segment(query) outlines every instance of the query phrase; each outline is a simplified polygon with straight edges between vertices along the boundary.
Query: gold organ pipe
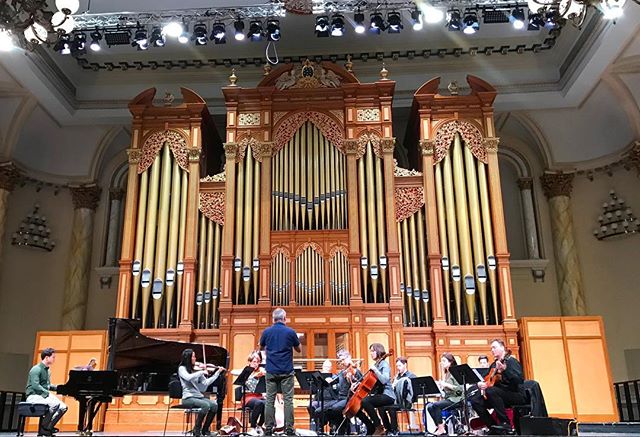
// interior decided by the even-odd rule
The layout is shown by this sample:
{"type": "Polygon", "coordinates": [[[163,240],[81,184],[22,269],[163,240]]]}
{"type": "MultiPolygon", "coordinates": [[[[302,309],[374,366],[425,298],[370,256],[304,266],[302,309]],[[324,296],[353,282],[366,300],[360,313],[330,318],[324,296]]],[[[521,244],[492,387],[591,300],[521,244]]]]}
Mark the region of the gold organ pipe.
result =
{"type": "Polygon", "coordinates": [[[400,291],[403,301],[403,320],[405,326],[409,326],[408,322],[409,318],[408,316],[407,309],[408,305],[406,301],[406,296],[405,290],[406,284],[404,262],[404,254],[402,232],[402,227],[400,222],[396,222],[397,231],[398,239],[399,257],[400,277],[400,291]]]}
{"type": "MultiPolygon", "coordinates": [[[[236,196],[236,206],[235,241],[234,265],[235,277],[235,289],[236,303],[240,303],[239,295],[242,276],[242,260],[243,224],[243,219],[245,215],[243,199],[244,193],[244,186],[245,176],[244,178],[245,161],[237,163],[236,196]],[[237,270],[236,263],[236,259],[240,259],[240,268],[237,270]]],[[[247,153],[245,153],[245,159],[247,159],[247,153]]],[[[250,150],[248,152],[250,155],[250,150]]]]}
{"type": "Polygon", "coordinates": [[[475,158],[468,147],[463,147],[466,173],[471,228],[476,280],[479,295],[482,314],[481,323],[487,324],[486,279],[487,279],[483,241],[483,234],[480,215],[480,204],[478,194],[478,188],[475,164],[475,158]]]}
{"type": "Polygon", "coordinates": [[[142,271],[143,255],[145,232],[146,208],[148,199],[148,182],[149,168],[140,177],[140,187],[139,194],[138,213],[136,231],[136,236],[134,262],[139,262],[138,271],[137,275],[133,276],[132,299],[132,316],[137,318],[138,298],[142,271]]]}
{"type": "MultiPolygon", "coordinates": [[[[282,173],[284,182],[282,188],[282,205],[283,210],[281,214],[283,218],[283,225],[278,229],[289,230],[290,219],[289,216],[289,202],[288,195],[291,191],[290,187],[291,181],[289,175],[288,156],[289,158],[288,149],[288,144],[284,146],[287,148],[279,152],[276,160],[279,160],[282,164],[279,171],[282,173]]],[[[255,209],[255,211],[259,211],[259,209],[255,209]]]]}
{"type": "MultiPolygon", "coordinates": [[[[386,230],[384,204],[383,176],[381,160],[377,156],[373,155],[373,159],[375,162],[375,178],[376,186],[375,195],[377,227],[378,233],[378,252],[380,257],[385,256],[386,252],[386,242],[385,240],[386,230]]],[[[380,263],[378,258],[379,273],[381,278],[384,301],[386,300],[387,289],[386,282],[386,268],[384,269],[380,267],[380,263]]]]}
{"type": "MultiPolygon", "coordinates": [[[[366,199],[365,184],[365,180],[364,157],[361,157],[358,161],[358,191],[360,238],[360,242],[361,256],[370,264],[368,256],[367,221],[366,199]]],[[[367,273],[368,267],[366,268],[361,268],[363,291],[363,299],[366,304],[368,299],[367,294],[367,288],[368,280],[367,273]]]]}
{"type": "Polygon", "coordinates": [[[326,229],[325,220],[325,208],[326,196],[327,192],[325,183],[326,181],[326,172],[331,171],[325,163],[326,145],[326,139],[321,135],[319,145],[319,186],[320,200],[319,209],[320,221],[318,225],[318,229],[326,229]]]}
{"type": "Polygon", "coordinates": [[[285,161],[288,168],[289,181],[288,190],[288,215],[287,228],[288,230],[295,229],[294,224],[294,217],[293,212],[294,206],[294,200],[293,196],[297,193],[294,187],[294,173],[293,148],[291,143],[287,143],[287,157],[285,161]]]}
{"type": "Polygon", "coordinates": [[[428,293],[428,280],[426,267],[427,265],[427,260],[425,242],[426,241],[424,229],[425,223],[423,219],[422,207],[417,211],[417,229],[418,233],[417,238],[418,244],[419,266],[420,274],[421,294],[420,298],[423,303],[423,309],[426,323],[428,324],[429,316],[429,301],[425,302],[422,298],[422,293],[428,293]]]}
{"type": "Polygon", "coordinates": [[[341,192],[340,196],[341,202],[341,228],[346,230],[347,226],[347,206],[346,191],[347,187],[346,180],[346,156],[340,152],[336,148],[336,153],[338,154],[340,163],[339,171],[340,173],[340,188],[341,192]]]}
{"type": "Polygon", "coordinates": [[[478,160],[477,163],[477,168],[479,187],[484,240],[485,244],[487,260],[494,259],[494,264],[492,267],[491,262],[487,261],[488,267],[488,274],[491,290],[494,317],[495,323],[499,323],[498,310],[498,283],[496,277],[495,260],[495,256],[493,240],[491,212],[490,205],[485,164],[478,160]]]}
{"type": "Polygon", "coordinates": [[[463,154],[462,150],[463,146],[459,134],[455,134],[453,148],[454,187],[456,202],[457,223],[459,228],[462,274],[469,321],[471,325],[475,324],[475,281],[473,268],[472,255],[468,217],[468,209],[464,171],[463,154]]]}
{"type": "Polygon", "coordinates": [[[405,293],[407,301],[407,309],[409,316],[409,326],[414,326],[413,299],[413,287],[411,283],[412,279],[411,268],[411,263],[410,248],[408,228],[408,219],[401,221],[402,231],[403,256],[405,269],[404,268],[405,278],[405,293]]]}
{"type": "MultiPolygon", "coordinates": [[[[166,280],[166,295],[165,304],[166,324],[168,328],[174,326],[171,320],[174,295],[176,287],[177,275],[176,276],[178,250],[180,207],[181,177],[181,169],[175,160],[172,165],[172,179],[170,210],[168,252],[166,280]]],[[[177,315],[176,317],[176,327],[177,325],[177,315]]]]}
{"type": "Polygon", "coordinates": [[[419,262],[418,256],[416,227],[415,218],[415,213],[407,219],[408,223],[410,252],[413,292],[412,297],[415,303],[416,319],[418,326],[421,319],[421,315],[419,301],[415,299],[416,294],[416,290],[420,291],[419,270],[418,264],[419,262]]]}
{"type": "MultiPolygon", "coordinates": [[[[259,246],[260,224],[260,196],[261,164],[257,162],[254,162],[254,181],[253,198],[254,202],[253,204],[252,219],[253,217],[252,230],[253,235],[252,262],[255,260],[259,263],[259,246]]],[[[258,281],[259,275],[259,267],[254,269],[253,264],[251,264],[253,285],[254,289],[254,303],[257,304],[259,297],[259,285],[258,281]]]]}
{"type": "Polygon", "coordinates": [[[308,152],[307,148],[308,140],[308,136],[307,123],[305,123],[302,128],[301,151],[299,156],[301,164],[301,173],[300,177],[301,179],[301,211],[300,211],[302,222],[301,229],[307,229],[306,221],[308,196],[307,187],[307,179],[309,176],[310,169],[307,168],[307,164],[308,152]]]}
{"type": "Polygon", "coordinates": [[[206,262],[206,217],[201,213],[199,218],[198,235],[199,239],[198,250],[198,270],[197,279],[196,302],[200,301],[200,305],[195,306],[197,314],[197,321],[196,328],[201,328],[204,299],[205,272],[206,270],[205,266],[206,262]]]}
{"type": "MultiPolygon", "coordinates": [[[[373,199],[367,200],[367,216],[370,218],[367,221],[368,227],[369,249],[370,257],[369,268],[372,281],[373,295],[373,302],[376,303],[377,301],[378,276],[379,272],[377,244],[376,222],[373,218],[375,217],[375,205],[373,199]]],[[[365,156],[366,158],[366,170],[367,194],[370,196],[375,196],[374,185],[374,166],[373,161],[374,157],[370,141],[368,142],[365,156]]]]}
{"type": "Polygon", "coordinates": [[[147,209],[147,214],[145,236],[144,254],[143,256],[144,262],[142,272],[143,281],[146,277],[146,281],[141,284],[143,288],[142,293],[143,300],[142,305],[143,312],[142,317],[142,326],[147,327],[146,322],[151,292],[151,287],[153,267],[153,263],[155,251],[158,204],[158,194],[161,164],[161,158],[159,154],[155,159],[151,167],[151,174],[149,186],[149,197],[147,209]]]}
{"type": "MultiPolygon", "coordinates": [[[[284,196],[288,190],[287,186],[289,181],[285,170],[287,163],[286,159],[287,155],[284,153],[278,153],[278,159],[279,167],[277,171],[274,175],[279,182],[278,185],[278,190],[280,194],[278,200],[278,215],[277,219],[278,223],[278,229],[283,230],[287,229],[286,215],[287,203],[284,196]]],[[[257,162],[255,165],[260,166],[257,162]]]]}
{"type": "MultiPolygon", "coordinates": [[[[331,195],[331,225],[332,229],[336,229],[338,226],[337,214],[338,210],[338,199],[337,190],[338,192],[337,184],[336,171],[331,171],[330,173],[331,179],[330,183],[331,195]]],[[[333,145],[329,145],[329,152],[331,169],[336,169],[337,165],[336,149],[333,145]]]]}
{"type": "Polygon", "coordinates": [[[462,289],[460,267],[458,240],[458,235],[456,218],[455,199],[453,189],[453,180],[450,153],[448,153],[440,164],[443,168],[444,188],[446,211],[447,235],[450,258],[450,265],[453,282],[454,298],[456,309],[457,323],[462,325],[461,300],[462,302],[461,289],[462,289]]]}
{"type": "Polygon", "coordinates": [[[210,328],[210,318],[212,302],[211,298],[212,294],[213,284],[212,286],[213,276],[214,254],[214,226],[216,226],[212,219],[206,219],[207,228],[206,245],[206,254],[205,265],[206,269],[205,278],[205,297],[209,295],[208,301],[204,301],[205,309],[205,328],[210,328]]]}
{"type": "Polygon", "coordinates": [[[254,162],[251,149],[247,146],[247,151],[245,159],[245,173],[246,177],[245,186],[243,227],[243,233],[242,272],[242,278],[244,294],[244,300],[245,304],[249,304],[249,295],[251,270],[252,229],[253,219],[252,221],[253,209],[253,166],[254,162]],[[245,273],[249,274],[245,281],[245,273]]]}
{"type": "Polygon", "coordinates": [[[315,128],[315,132],[313,144],[313,188],[314,186],[313,195],[313,209],[315,222],[314,223],[315,229],[321,229],[319,222],[319,212],[320,182],[319,178],[320,174],[324,173],[324,169],[319,165],[320,143],[321,135],[319,130],[315,128]]]}
{"type": "Polygon", "coordinates": [[[188,174],[184,171],[180,171],[181,179],[180,186],[181,190],[180,199],[180,218],[178,244],[178,261],[176,275],[176,321],[180,317],[182,292],[183,282],[182,284],[183,274],[186,233],[186,217],[188,193],[188,174]]]}
{"type": "Polygon", "coordinates": [[[295,229],[298,230],[302,229],[300,225],[300,200],[301,186],[300,169],[299,160],[301,151],[300,144],[302,133],[299,129],[294,136],[293,143],[295,147],[294,151],[291,158],[292,165],[294,169],[295,195],[294,201],[295,221],[295,229]]]}
{"type": "Polygon", "coordinates": [[[212,327],[218,327],[218,313],[217,308],[221,294],[220,287],[220,276],[221,254],[221,244],[222,226],[215,222],[214,250],[213,271],[213,288],[218,292],[214,294],[212,288],[213,318],[212,327]]]}
{"type": "Polygon", "coordinates": [[[435,175],[435,184],[437,211],[438,218],[439,240],[441,255],[444,263],[444,259],[446,259],[447,266],[442,265],[442,275],[445,298],[445,307],[447,315],[447,319],[448,323],[452,324],[450,302],[450,277],[449,273],[451,264],[450,263],[447,241],[447,234],[445,214],[446,207],[444,200],[444,192],[442,178],[442,168],[440,164],[437,164],[434,169],[435,175]]]}
{"type": "Polygon", "coordinates": [[[274,230],[281,230],[279,219],[280,200],[281,190],[279,176],[281,169],[280,165],[282,158],[281,154],[278,154],[273,161],[272,184],[272,199],[273,199],[271,215],[272,219],[272,225],[274,230]]]}

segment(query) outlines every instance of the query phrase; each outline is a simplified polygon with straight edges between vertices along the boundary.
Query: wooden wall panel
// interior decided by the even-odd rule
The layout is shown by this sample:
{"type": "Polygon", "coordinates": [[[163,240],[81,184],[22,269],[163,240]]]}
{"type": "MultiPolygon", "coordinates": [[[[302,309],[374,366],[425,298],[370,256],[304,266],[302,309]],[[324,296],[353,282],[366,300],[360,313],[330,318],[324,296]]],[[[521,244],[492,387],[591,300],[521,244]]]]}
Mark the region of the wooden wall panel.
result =
{"type": "Polygon", "coordinates": [[[569,376],[563,342],[561,338],[545,338],[543,339],[531,340],[529,347],[531,352],[533,374],[541,386],[549,412],[554,412],[554,415],[569,418],[573,417],[573,406],[569,376]]]}

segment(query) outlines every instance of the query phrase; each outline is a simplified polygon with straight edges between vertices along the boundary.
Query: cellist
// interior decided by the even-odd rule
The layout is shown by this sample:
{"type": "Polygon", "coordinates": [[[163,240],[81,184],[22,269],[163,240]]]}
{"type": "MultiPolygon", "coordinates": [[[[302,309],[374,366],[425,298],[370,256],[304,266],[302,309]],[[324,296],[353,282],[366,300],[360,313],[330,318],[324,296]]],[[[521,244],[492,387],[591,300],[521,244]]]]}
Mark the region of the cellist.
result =
{"type": "Polygon", "coordinates": [[[376,362],[370,366],[370,370],[375,374],[379,383],[375,386],[379,389],[372,390],[370,394],[362,400],[362,407],[356,416],[366,425],[367,431],[367,435],[383,435],[385,430],[391,430],[388,415],[383,411],[378,412],[378,408],[395,404],[395,394],[392,386],[390,365],[385,358],[386,354],[384,346],[379,343],[372,343],[369,347],[371,359],[376,362]]]}
{"type": "Polygon", "coordinates": [[[491,341],[491,351],[495,360],[490,367],[489,376],[494,376],[491,381],[478,382],[479,391],[469,399],[474,409],[485,424],[491,429],[498,432],[508,432],[512,430],[505,408],[514,405],[525,404],[525,399],[521,389],[524,381],[522,367],[518,360],[508,352],[504,342],[498,338],[491,341]],[[488,408],[494,408],[498,422],[496,423],[488,412],[488,408]]]}

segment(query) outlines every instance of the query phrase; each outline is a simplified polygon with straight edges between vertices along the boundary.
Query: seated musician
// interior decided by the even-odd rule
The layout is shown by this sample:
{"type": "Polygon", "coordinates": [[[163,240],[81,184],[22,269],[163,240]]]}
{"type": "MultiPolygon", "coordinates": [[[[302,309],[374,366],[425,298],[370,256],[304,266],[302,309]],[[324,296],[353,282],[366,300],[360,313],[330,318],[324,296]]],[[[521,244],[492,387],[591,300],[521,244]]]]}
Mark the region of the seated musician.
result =
{"type": "MultiPolygon", "coordinates": [[[[323,388],[322,393],[322,398],[320,390],[316,390],[316,394],[314,399],[309,406],[309,412],[312,418],[315,420],[317,431],[321,430],[330,419],[331,414],[327,412],[334,408],[335,404],[339,401],[338,394],[338,385],[336,380],[336,384],[331,385],[323,388]],[[324,415],[323,412],[323,406],[324,408],[324,415]]],[[[333,381],[332,374],[332,362],[328,359],[323,362],[321,372],[325,377],[328,373],[327,382],[333,381]]]]}
{"type": "Polygon", "coordinates": [[[210,370],[206,368],[199,370],[195,369],[196,361],[196,355],[192,349],[185,349],[182,354],[180,365],[178,369],[178,374],[182,387],[182,405],[192,408],[200,408],[200,412],[197,417],[193,431],[194,437],[211,435],[210,426],[216,415],[218,406],[215,401],[205,398],[203,393],[222,373],[225,369],[219,368],[209,377],[210,370]]]}
{"type": "Polygon", "coordinates": [[[351,389],[353,385],[363,377],[362,373],[357,367],[352,358],[351,354],[346,350],[340,350],[337,355],[339,366],[342,368],[338,374],[337,401],[325,410],[325,419],[329,421],[334,428],[340,427],[336,433],[340,435],[349,435],[350,422],[344,419],[342,413],[352,392],[351,389]]]}
{"type": "Polygon", "coordinates": [[[440,390],[444,393],[444,397],[440,400],[436,402],[431,402],[427,405],[427,409],[437,427],[435,434],[440,435],[446,434],[442,414],[442,410],[451,406],[457,403],[462,399],[463,393],[463,388],[449,372],[450,366],[456,366],[457,362],[454,356],[450,353],[444,353],[441,358],[440,364],[441,370],[441,379],[436,382],[440,390]]]}
{"type": "Polygon", "coordinates": [[[374,387],[370,394],[362,400],[362,408],[356,415],[365,425],[367,429],[367,435],[383,435],[385,430],[390,430],[391,426],[386,412],[382,411],[380,417],[378,413],[378,408],[395,404],[395,394],[391,382],[391,371],[389,363],[383,358],[386,354],[384,346],[379,343],[372,343],[369,347],[371,359],[376,361],[371,365],[369,370],[374,373],[379,383],[375,387],[382,387],[377,389],[374,387]]]}
{"type": "Polygon", "coordinates": [[[489,361],[487,356],[486,355],[482,355],[478,357],[478,360],[479,368],[489,368],[489,361]]]}
{"type": "Polygon", "coordinates": [[[50,366],[54,364],[56,358],[56,354],[54,348],[46,348],[40,353],[41,362],[32,367],[28,376],[28,381],[25,392],[27,402],[35,404],[43,404],[49,406],[49,413],[41,419],[38,435],[47,436],[51,436],[59,430],[54,426],[67,411],[68,407],[57,396],[50,393],[50,390],[56,390],[56,386],[50,384],[50,366]]]}
{"type": "Polygon", "coordinates": [[[490,366],[489,377],[494,373],[498,377],[488,382],[481,382],[477,384],[480,391],[469,400],[482,421],[495,432],[507,432],[512,430],[505,408],[514,405],[524,404],[525,399],[521,391],[521,386],[524,380],[521,364],[506,350],[505,343],[499,339],[494,339],[491,344],[491,349],[495,362],[490,366]],[[496,423],[486,409],[493,408],[498,422],[496,423]]]}
{"type": "MultiPolygon", "coordinates": [[[[415,374],[408,370],[408,361],[406,357],[401,356],[396,358],[396,368],[397,372],[392,382],[392,386],[396,396],[396,404],[402,408],[410,408],[412,403],[413,394],[410,379],[416,377],[415,374]]],[[[397,412],[394,410],[388,412],[390,425],[389,434],[398,434],[398,427],[397,412]]]]}
{"type": "Polygon", "coordinates": [[[262,434],[262,426],[264,425],[265,399],[264,394],[255,392],[260,378],[264,377],[266,373],[264,368],[259,366],[262,362],[262,356],[260,351],[252,351],[247,358],[249,368],[251,366],[254,370],[245,383],[245,392],[243,400],[243,405],[251,411],[249,419],[250,427],[249,433],[256,435],[262,434]]]}

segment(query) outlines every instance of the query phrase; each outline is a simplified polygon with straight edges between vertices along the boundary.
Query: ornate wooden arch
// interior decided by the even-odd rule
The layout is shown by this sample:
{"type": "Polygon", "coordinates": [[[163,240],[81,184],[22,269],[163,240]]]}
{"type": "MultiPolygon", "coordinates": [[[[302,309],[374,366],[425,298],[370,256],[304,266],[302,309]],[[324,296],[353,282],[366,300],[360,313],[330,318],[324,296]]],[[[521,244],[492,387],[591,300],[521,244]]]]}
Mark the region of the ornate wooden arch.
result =
{"type": "Polygon", "coordinates": [[[188,139],[184,133],[179,130],[169,129],[170,130],[156,131],[152,132],[147,135],[143,143],[140,161],[138,164],[138,175],[147,170],[153,163],[157,155],[165,143],[169,143],[169,146],[179,166],[184,170],[188,172],[189,170],[187,150],[188,139]]]}
{"type": "Polygon", "coordinates": [[[276,257],[277,255],[282,254],[286,259],[290,261],[291,259],[291,254],[289,250],[286,246],[282,245],[278,245],[278,246],[273,247],[270,254],[272,259],[276,257]]]}
{"type": "Polygon", "coordinates": [[[372,144],[373,150],[377,157],[382,159],[383,155],[381,147],[381,141],[380,141],[382,137],[379,131],[370,129],[366,129],[360,133],[357,139],[357,144],[358,146],[356,154],[356,159],[360,159],[364,154],[366,150],[367,143],[369,142],[372,144]]]}
{"type": "Polygon", "coordinates": [[[283,148],[286,143],[291,140],[300,127],[307,121],[311,121],[331,143],[335,146],[343,153],[345,153],[343,146],[344,136],[344,128],[342,122],[338,120],[331,114],[315,111],[298,111],[287,114],[274,128],[274,154],[283,148]]]}
{"type": "Polygon", "coordinates": [[[482,162],[487,163],[487,157],[486,148],[484,144],[484,137],[481,126],[471,120],[450,120],[439,123],[435,127],[435,140],[434,165],[441,161],[446,155],[457,132],[461,137],[474,156],[482,162]]]}
{"type": "Polygon", "coordinates": [[[199,192],[199,209],[204,216],[218,224],[224,227],[225,211],[225,192],[219,191],[221,192],[199,192]]]}
{"type": "Polygon", "coordinates": [[[312,242],[304,242],[297,247],[295,253],[295,258],[298,258],[306,249],[310,247],[324,258],[324,252],[322,248],[318,243],[312,242]]]}

